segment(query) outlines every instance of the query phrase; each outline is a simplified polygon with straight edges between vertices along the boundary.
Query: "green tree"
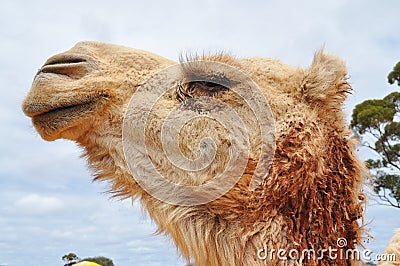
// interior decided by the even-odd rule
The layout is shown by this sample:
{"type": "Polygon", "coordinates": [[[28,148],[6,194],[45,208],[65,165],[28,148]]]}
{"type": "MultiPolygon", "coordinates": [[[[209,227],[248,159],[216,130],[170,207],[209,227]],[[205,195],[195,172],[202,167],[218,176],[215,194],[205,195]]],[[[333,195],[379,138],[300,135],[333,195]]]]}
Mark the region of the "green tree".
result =
{"type": "MultiPolygon", "coordinates": [[[[356,135],[360,138],[363,146],[367,147],[373,151],[378,155],[378,159],[368,159],[366,163],[373,176],[373,187],[375,192],[384,204],[400,208],[400,92],[393,92],[382,99],[374,100],[367,100],[356,106],[353,111],[351,125],[356,135]]],[[[400,87],[400,61],[388,77],[389,83],[393,84],[396,80],[400,87]]]]}
{"type": "Polygon", "coordinates": [[[98,256],[98,257],[85,258],[80,261],[88,261],[97,263],[103,266],[114,266],[114,264],[112,260],[108,258],[102,256],[98,256]]]}
{"type": "Polygon", "coordinates": [[[397,81],[397,83],[400,87],[400,62],[398,62],[390,73],[389,73],[388,77],[388,81],[390,84],[394,84],[395,81],[397,81]]]}
{"type": "Polygon", "coordinates": [[[70,266],[78,262],[79,261],[79,257],[74,253],[70,253],[68,254],[67,254],[63,256],[62,255],[62,260],[65,262],[67,263],[63,265],[66,266],[70,266]]]}

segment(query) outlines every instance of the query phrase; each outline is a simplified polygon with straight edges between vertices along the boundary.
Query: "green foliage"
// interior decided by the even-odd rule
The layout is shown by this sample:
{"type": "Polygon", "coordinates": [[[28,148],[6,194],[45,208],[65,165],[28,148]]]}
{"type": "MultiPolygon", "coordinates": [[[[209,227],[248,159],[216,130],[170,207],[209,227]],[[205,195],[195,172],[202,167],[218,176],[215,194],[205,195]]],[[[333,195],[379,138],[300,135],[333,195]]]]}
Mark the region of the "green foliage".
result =
{"type": "Polygon", "coordinates": [[[353,111],[352,120],[351,125],[356,132],[360,134],[363,134],[367,132],[372,133],[376,130],[379,132],[382,124],[387,123],[392,121],[395,114],[394,104],[388,101],[384,100],[367,100],[362,103],[357,105],[353,111]]]}
{"type": "Polygon", "coordinates": [[[68,254],[67,254],[63,256],[62,255],[62,260],[65,262],[67,263],[63,265],[66,266],[70,266],[78,262],[79,261],[79,257],[74,253],[70,253],[68,254]]]}
{"type": "Polygon", "coordinates": [[[400,176],[395,174],[382,174],[378,173],[378,177],[380,177],[375,181],[374,188],[376,192],[378,192],[385,188],[390,189],[390,196],[391,196],[398,200],[400,197],[400,176]]]}
{"type": "Polygon", "coordinates": [[[388,81],[390,84],[394,84],[395,81],[397,81],[397,83],[400,87],[400,63],[399,61],[390,73],[389,73],[388,77],[388,81]]]}
{"type": "Polygon", "coordinates": [[[106,257],[100,256],[81,259],[74,253],[70,253],[63,256],[62,259],[62,260],[67,263],[63,265],[66,266],[72,266],[77,263],[83,261],[93,262],[99,264],[103,266],[114,266],[114,264],[112,260],[106,257]]]}
{"type": "MultiPolygon", "coordinates": [[[[362,140],[364,140],[363,145],[374,151],[379,155],[379,159],[368,159],[366,163],[371,172],[374,176],[374,190],[382,200],[392,206],[400,208],[400,92],[393,92],[382,99],[376,100],[367,100],[356,106],[353,111],[351,125],[356,135],[362,140]],[[390,198],[395,198],[395,202],[390,198]],[[370,139],[373,139],[372,144],[370,139]]],[[[400,61],[389,75],[389,82],[394,83],[394,80],[400,81],[400,61]]]]}
{"type": "Polygon", "coordinates": [[[97,256],[99,257],[85,258],[81,260],[84,261],[88,261],[97,263],[103,266],[114,266],[114,264],[112,260],[108,258],[101,256],[97,256]]]}

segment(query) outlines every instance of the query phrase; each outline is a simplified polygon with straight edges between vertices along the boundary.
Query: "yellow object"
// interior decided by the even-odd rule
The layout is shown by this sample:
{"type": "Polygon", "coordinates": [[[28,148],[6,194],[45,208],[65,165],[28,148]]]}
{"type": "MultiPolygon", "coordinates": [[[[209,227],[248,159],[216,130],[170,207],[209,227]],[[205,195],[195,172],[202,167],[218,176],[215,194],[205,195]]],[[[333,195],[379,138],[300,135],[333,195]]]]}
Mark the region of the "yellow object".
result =
{"type": "Polygon", "coordinates": [[[94,262],[84,261],[82,261],[80,262],[72,265],[75,266],[103,266],[94,262]]]}

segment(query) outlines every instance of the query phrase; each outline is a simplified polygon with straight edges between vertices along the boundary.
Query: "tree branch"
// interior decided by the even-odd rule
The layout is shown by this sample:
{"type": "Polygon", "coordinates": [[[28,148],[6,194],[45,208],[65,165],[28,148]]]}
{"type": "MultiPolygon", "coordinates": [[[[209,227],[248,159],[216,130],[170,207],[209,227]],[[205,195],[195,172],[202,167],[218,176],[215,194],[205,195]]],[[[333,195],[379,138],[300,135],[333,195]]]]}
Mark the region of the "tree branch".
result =
{"type": "Polygon", "coordinates": [[[390,199],[386,194],[385,188],[381,189],[382,192],[383,190],[383,195],[378,192],[377,194],[380,200],[381,200],[388,203],[389,204],[384,204],[387,206],[391,206],[395,207],[400,208],[400,204],[397,200],[396,203],[393,203],[390,199]]]}

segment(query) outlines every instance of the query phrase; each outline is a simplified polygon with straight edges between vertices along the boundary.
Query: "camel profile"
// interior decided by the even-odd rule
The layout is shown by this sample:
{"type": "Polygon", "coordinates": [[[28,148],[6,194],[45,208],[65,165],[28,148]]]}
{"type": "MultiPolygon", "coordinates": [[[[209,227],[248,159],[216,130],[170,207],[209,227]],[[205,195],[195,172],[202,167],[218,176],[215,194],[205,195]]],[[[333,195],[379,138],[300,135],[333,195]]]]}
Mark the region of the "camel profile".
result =
{"type": "MultiPolygon", "coordinates": [[[[148,52],[114,45],[92,42],[80,42],[69,51],[50,57],[36,75],[31,90],[22,104],[23,112],[32,119],[33,124],[43,139],[50,141],[61,138],[73,140],[84,148],[89,167],[94,170],[95,180],[109,181],[111,191],[116,197],[138,199],[158,226],[158,231],[171,236],[182,256],[198,265],[355,265],[360,261],[342,255],[360,245],[362,232],[363,196],[361,189],[364,166],[356,156],[353,142],[349,137],[342,107],[348,93],[352,90],[348,82],[345,64],[339,58],[317,51],[309,68],[292,67],[277,60],[262,58],[237,59],[225,54],[202,56],[193,59],[224,64],[239,70],[255,82],[265,98],[273,114],[275,131],[274,153],[268,174],[254,190],[248,188],[261,155],[257,148],[260,142],[259,127],[251,117],[242,118],[248,129],[251,152],[240,178],[227,193],[209,202],[191,205],[172,204],[154,197],[141,187],[132,176],[124,153],[123,132],[124,116],[127,111],[131,98],[140,87],[162,70],[178,64],[172,61],[148,52]],[[304,250],[314,250],[316,255],[299,257],[304,250]],[[328,249],[337,249],[336,257],[328,253],[328,249]]],[[[150,148],[140,156],[148,156],[159,171],[163,171],[171,181],[185,185],[199,185],[207,182],[222,171],[229,155],[229,149],[234,141],[216,121],[202,117],[187,124],[179,133],[179,148],[186,157],[195,158],[199,155],[199,144],[206,136],[215,139],[215,161],[197,172],[189,173],[172,165],[163,155],[160,135],[164,117],[174,109],[176,119],[182,118],[176,106],[203,111],[201,104],[196,105],[196,99],[206,96],[242,110],[247,109],[229,87],[212,82],[194,81],[179,83],[160,99],[149,117],[144,139],[150,148]]],[[[186,75],[195,75],[210,78],[207,70],[189,63],[189,67],[183,67],[186,75]]],[[[153,183],[153,189],[163,192],[167,188],[153,183]]],[[[147,98],[137,98],[138,102],[147,102],[147,98]]],[[[146,181],[155,183],[149,174],[146,181]]],[[[218,112],[211,108],[208,113],[218,112]]]]}

